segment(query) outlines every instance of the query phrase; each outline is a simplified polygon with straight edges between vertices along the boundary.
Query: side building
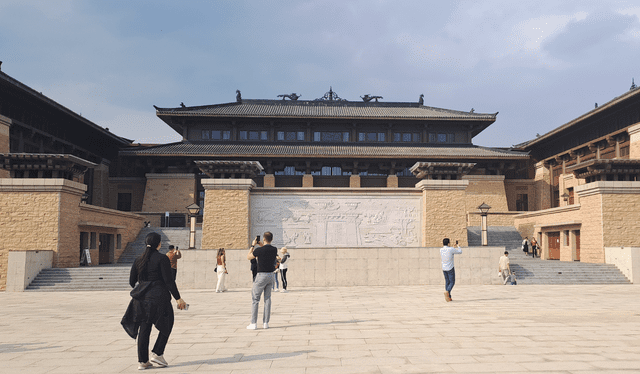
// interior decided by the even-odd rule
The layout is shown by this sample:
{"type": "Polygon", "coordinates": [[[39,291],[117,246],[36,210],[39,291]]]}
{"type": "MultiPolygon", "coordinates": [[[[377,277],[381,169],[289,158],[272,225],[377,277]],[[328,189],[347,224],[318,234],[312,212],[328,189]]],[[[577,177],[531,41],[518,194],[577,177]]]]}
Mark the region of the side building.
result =
{"type": "Polygon", "coordinates": [[[640,222],[640,91],[634,84],[631,89],[618,97],[537,138],[522,144],[516,148],[531,154],[533,181],[536,193],[534,211],[516,216],[515,225],[524,236],[535,237],[541,245],[543,259],[600,263],[615,263],[621,267],[628,266],[613,258],[629,258],[633,247],[640,247],[640,240],[637,234],[640,222]]]}
{"type": "MultiPolygon", "coordinates": [[[[132,141],[118,136],[88,120],[4,73],[0,71],[0,238],[0,290],[6,288],[9,268],[13,269],[12,278],[19,283],[27,282],[43,267],[79,267],[82,250],[89,248],[93,264],[114,263],[128,242],[133,240],[142,226],[143,217],[109,208],[109,175],[112,161],[116,160],[120,149],[132,141]]],[[[24,287],[24,283],[10,286],[24,287]]]]}

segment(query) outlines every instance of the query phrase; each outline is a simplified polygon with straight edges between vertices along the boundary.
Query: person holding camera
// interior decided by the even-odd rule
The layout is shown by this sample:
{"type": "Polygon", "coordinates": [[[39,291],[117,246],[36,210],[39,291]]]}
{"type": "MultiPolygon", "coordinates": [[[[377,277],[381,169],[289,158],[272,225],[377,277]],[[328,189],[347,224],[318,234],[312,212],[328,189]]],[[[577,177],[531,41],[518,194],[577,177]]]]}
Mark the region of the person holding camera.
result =
{"type": "Polygon", "coordinates": [[[171,266],[171,271],[175,282],[177,275],[177,260],[181,258],[181,252],[180,252],[178,247],[177,246],[169,245],[169,250],[166,255],[169,258],[171,266]]]}
{"type": "Polygon", "coordinates": [[[257,321],[259,304],[262,293],[264,293],[264,301],[263,328],[268,329],[269,327],[271,304],[271,296],[274,279],[275,264],[277,256],[277,248],[271,245],[274,235],[270,232],[265,232],[263,238],[265,242],[260,242],[260,236],[257,236],[252,243],[247,258],[249,260],[257,259],[258,265],[257,274],[252,287],[252,309],[251,322],[246,328],[252,330],[257,329],[257,321]]]}
{"type": "Polygon", "coordinates": [[[451,295],[451,291],[455,283],[454,255],[463,253],[457,241],[456,242],[457,249],[449,246],[450,241],[449,238],[443,238],[443,246],[440,250],[442,265],[442,269],[444,274],[445,282],[445,293],[444,291],[445,300],[448,302],[452,301],[451,295]]]}

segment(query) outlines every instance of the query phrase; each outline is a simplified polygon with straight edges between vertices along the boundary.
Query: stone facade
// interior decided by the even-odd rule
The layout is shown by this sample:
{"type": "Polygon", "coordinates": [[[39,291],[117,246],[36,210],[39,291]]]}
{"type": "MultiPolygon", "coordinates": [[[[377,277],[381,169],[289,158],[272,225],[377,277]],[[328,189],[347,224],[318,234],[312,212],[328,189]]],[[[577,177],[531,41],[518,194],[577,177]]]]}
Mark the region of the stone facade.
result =
{"type": "Polygon", "coordinates": [[[202,183],[205,189],[205,199],[203,219],[203,235],[201,248],[214,250],[219,248],[232,249],[248,248],[250,240],[250,190],[257,185],[250,179],[203,179],[202,183]]]}
{"type": "Polygon", "coordinates": [[[629,127],[628,132],[630,139],[629,154],[629,158],[634,159],[640,159],[640,123],[639,123],[629,127]]]}
{"type": "Polygon", "coordinates": [[[147,180],[142,211],[148,213],[163,213],[167,211],[171,213],[186,213],[185,207],[195,202],[196,183],[194,174],[146,174],[147,180]]]}
{"type": "MultiPolygon", "coordinates": [[[[146,178],[124,177],[113,177],[109,179],[109,187],[110,191],[109,196],[109,202],[108,207],[112,209],[118,209],[118,194],[130,194],[131,198],[131,212],[138,212],[142,211],[146,185],[146,178]]],[[[154,226],[160,226],[160,222],[158,217],[158,222],[154,226]]]]}

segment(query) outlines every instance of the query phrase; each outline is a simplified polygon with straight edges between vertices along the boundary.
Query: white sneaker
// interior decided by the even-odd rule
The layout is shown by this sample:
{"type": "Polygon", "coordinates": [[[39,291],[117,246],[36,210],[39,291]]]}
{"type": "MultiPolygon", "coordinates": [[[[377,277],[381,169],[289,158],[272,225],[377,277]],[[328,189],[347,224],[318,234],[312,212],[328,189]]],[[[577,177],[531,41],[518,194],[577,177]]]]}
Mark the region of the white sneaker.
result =
{"type": "Polygon", "coordinates": [[[264,323],[263,326],[264,329],[268,329],[269,328],[269,324],[268,323],[264,323]]]}
{"type": "Polygon", "coordinates": [[[277,288],[276,287],[275,292],[279,292],[279,289],[277,288]]]}
{"type": "Polygon", "coordinates": [[[257,324],[253,323],[255,324],[251,324],[246,327],[249,330],[256,330],[257,328],[257,324]]]}
{"type": "Polygon", "coordinates": [[[282,293],[286,293],[289,292],[285,289],[282,289],[281,292],[282,293]]]}
{"type": "Polygon", "coordinates": [[[138,370],[144,370],[153,366],[150,362],[146,362],[146,363],[139,362],[138,370]]]}
{"type": "Polygon", "coordinates": [[[161,367],[165,367],[169,365],[163,357],[163,355],[158,356],[157,354],[153,353],[152,353],[150,361],[155,364],[161,367]]]}

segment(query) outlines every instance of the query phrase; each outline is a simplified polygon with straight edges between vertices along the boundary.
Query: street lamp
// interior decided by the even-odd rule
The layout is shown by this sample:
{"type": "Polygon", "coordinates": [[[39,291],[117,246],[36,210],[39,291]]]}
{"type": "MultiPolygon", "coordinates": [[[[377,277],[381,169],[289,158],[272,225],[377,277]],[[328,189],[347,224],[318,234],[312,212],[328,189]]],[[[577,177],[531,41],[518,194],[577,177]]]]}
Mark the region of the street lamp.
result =
{"type": "Polygon", "coordinates": [[[196,216],[199,214],[200,210],[200,206],[194,203],[186,207],[190,215],[190,230],[189,249],[195,249],[195,232],[196,216]]]}
{"type": "Polygon", "coordinates": [[[485,203],[484,202],[477,208],[480,210],[481,214],[481,245],[483,246],[487,246],[488,244],[487,227],[487,216],[488,212],[491,207],[485,203]]]}

